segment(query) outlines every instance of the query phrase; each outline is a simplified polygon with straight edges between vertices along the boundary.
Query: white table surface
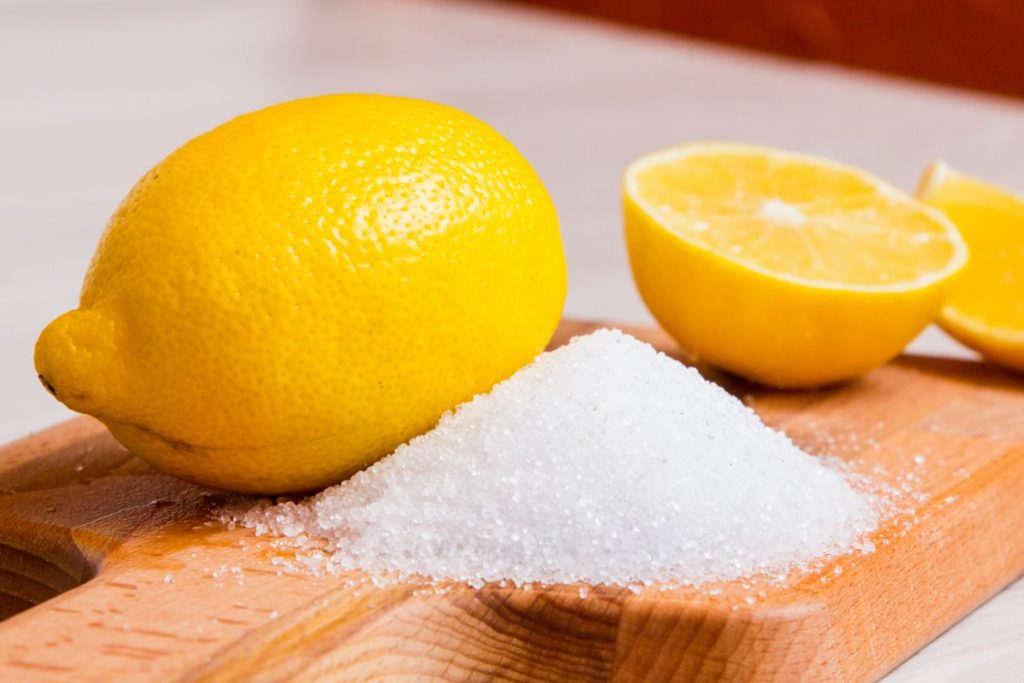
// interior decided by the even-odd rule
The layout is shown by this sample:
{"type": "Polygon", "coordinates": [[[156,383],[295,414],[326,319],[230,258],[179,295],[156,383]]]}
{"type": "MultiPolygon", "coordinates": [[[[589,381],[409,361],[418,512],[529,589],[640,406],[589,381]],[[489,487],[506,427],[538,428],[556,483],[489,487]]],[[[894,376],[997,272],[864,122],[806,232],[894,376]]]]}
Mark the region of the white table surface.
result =
{"type": "MultiPolygon", "coordinates": [[[[37,385],[31,361],[34,338],[49,319],[74,306],[81,278],[106,219],[132,184],[147,168],[185,140],[241,112],[293,97],[344,91],[382,92],[435,99],[467,110],[496,126],[533,162],[559,207],[570,268],[568,316],[651,323],[632,285],[621,237],[618,188],[621,170],[634,156],[669,144],[700,139],[736,140],[818,153],[864,167],[910,190],[927,162],[938,156],[965,170],[1024,190],[1024,103],[771,57],[519,7],[458,1],[364,0],[343,1],[81,2],[0,0],[0,443],[25,435],[71,416],[37,385]]],[[[1024,582],[1019,581],[947,632],[894,672],[889,681],[1024,681],[1024,582]]],[[[972,354],[933,328],[910,345],[913,352],[963,356],[972,354]]]]}

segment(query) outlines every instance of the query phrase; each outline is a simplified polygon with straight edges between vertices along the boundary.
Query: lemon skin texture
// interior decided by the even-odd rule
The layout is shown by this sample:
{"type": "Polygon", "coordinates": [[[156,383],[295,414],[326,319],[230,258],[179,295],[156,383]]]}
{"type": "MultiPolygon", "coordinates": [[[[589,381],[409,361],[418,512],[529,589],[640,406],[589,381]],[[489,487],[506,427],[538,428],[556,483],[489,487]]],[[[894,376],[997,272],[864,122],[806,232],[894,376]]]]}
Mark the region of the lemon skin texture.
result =
{"type": "Polygon", "coordinates": [[[634,280],[644,302],[660,325],[693,357],[760,384],[781,388],[810,388],[838,383],[861,375],[897,356],[909,341],[935,319],[950,287],[946,281],[911,293],[862,292],[837,289],[829,291],[758,273],[682,240],[654,222],[643,210],[626,200],[626,240],[634,280]]]}
{"type": "Polygon", "coordinates": [[[98,417],[122,444],[164,472],[210,487],[250,493],[279,494],[315,490],[349,476],[435,424],[441,414],[512,374],[543,350],[557,325],[566,291],[566,268],[554,206],[533,169],[512,145],[486,124],[455,109],[425,101],[374,95],[332,95],[287,102],[242,116],[190,141],[145,174],[112,216],[85,277],[79,307],[50,323],[37,342],[35,363],[43,383],[69,408],[98,417]]]}

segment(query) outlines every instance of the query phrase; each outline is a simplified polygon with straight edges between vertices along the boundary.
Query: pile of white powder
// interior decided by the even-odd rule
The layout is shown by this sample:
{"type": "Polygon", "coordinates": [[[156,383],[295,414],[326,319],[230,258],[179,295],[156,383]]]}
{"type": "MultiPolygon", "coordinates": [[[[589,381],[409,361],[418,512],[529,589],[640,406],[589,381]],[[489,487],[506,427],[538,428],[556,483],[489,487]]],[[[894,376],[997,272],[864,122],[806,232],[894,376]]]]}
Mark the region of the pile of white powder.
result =
{"type": "Polygon", "coordinates": [[[542,356],[508,380],[444,416],[436,427],[351,479],[302,502],[264,503],[244,512],[239,521],[257,532],[318,542],[325,549],[318,556],[330,570],[361,569],[373,573],[416,574],[471,582],[509,580],[518,583],[700,583],[764,574],[779,576],[819,558],[870,548],[862,538],[878,524],[872,501],[855,491],[840,471],[799,450],[786,436],[765,426],[751,409],[694,371],[628,335],[603,329],[542,356]]]}

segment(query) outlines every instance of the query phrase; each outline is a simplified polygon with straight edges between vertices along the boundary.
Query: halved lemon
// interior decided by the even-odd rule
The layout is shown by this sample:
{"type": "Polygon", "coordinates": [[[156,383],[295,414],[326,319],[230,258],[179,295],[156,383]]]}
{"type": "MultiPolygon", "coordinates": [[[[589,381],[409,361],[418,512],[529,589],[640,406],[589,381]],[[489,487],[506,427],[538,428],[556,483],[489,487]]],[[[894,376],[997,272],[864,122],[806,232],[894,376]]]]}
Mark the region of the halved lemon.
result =
{"type": "Polygon", "coordinates": [[[1024,199],[1004,189],[958,172],[942,162],[935,162],[926,170],[918,190],[919,198],[945,213],[960,230],[970,249],[970,259],[962,277],[958,279],[940,315],[940,325],[954,337],[995,362],[1024,372],[1024,199]]]}
{"type": "Polygon", "coordinates": [[[664,149],[641,158],[627,168],[624,181],[625,233],[635,282],[654,316],[685,350],[715,365],[758,382],[781,387],[817,386],[852,378],[892,358],[938,314],[953,277],[966,263],[967,250],[957,230],[945,216],[865,172],[829,160],[777,150],[726,143],[699,143],[664,149]]]}

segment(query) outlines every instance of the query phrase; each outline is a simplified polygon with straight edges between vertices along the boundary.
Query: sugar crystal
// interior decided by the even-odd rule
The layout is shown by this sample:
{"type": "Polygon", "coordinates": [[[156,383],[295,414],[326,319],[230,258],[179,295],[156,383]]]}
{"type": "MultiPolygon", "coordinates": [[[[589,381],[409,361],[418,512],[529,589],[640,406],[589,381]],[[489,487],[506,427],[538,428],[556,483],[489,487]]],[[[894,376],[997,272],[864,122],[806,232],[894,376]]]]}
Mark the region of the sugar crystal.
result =
{"type": "Polygon", "coordinates": [[[696,584],[764,574],[781,575],[819,559],[851,552],[878,523],[871,499],[857,492],[838,468],[797,448],[784,434],[767,428],[750,408],[690,368],[619,331],[603,329],[543,355],[509,379],[444,416],[435,428],[354,477],[303,502],[263,503],[241,516],[244,526],[276,535],[319,539],[323,552],[314,563],[330,562],[340,569],[361,569],[376,574],[411,574],[470,582],[510,580],[518,585],[581,582],[625,585],[631,589],[657,581],[696,584]]]}

